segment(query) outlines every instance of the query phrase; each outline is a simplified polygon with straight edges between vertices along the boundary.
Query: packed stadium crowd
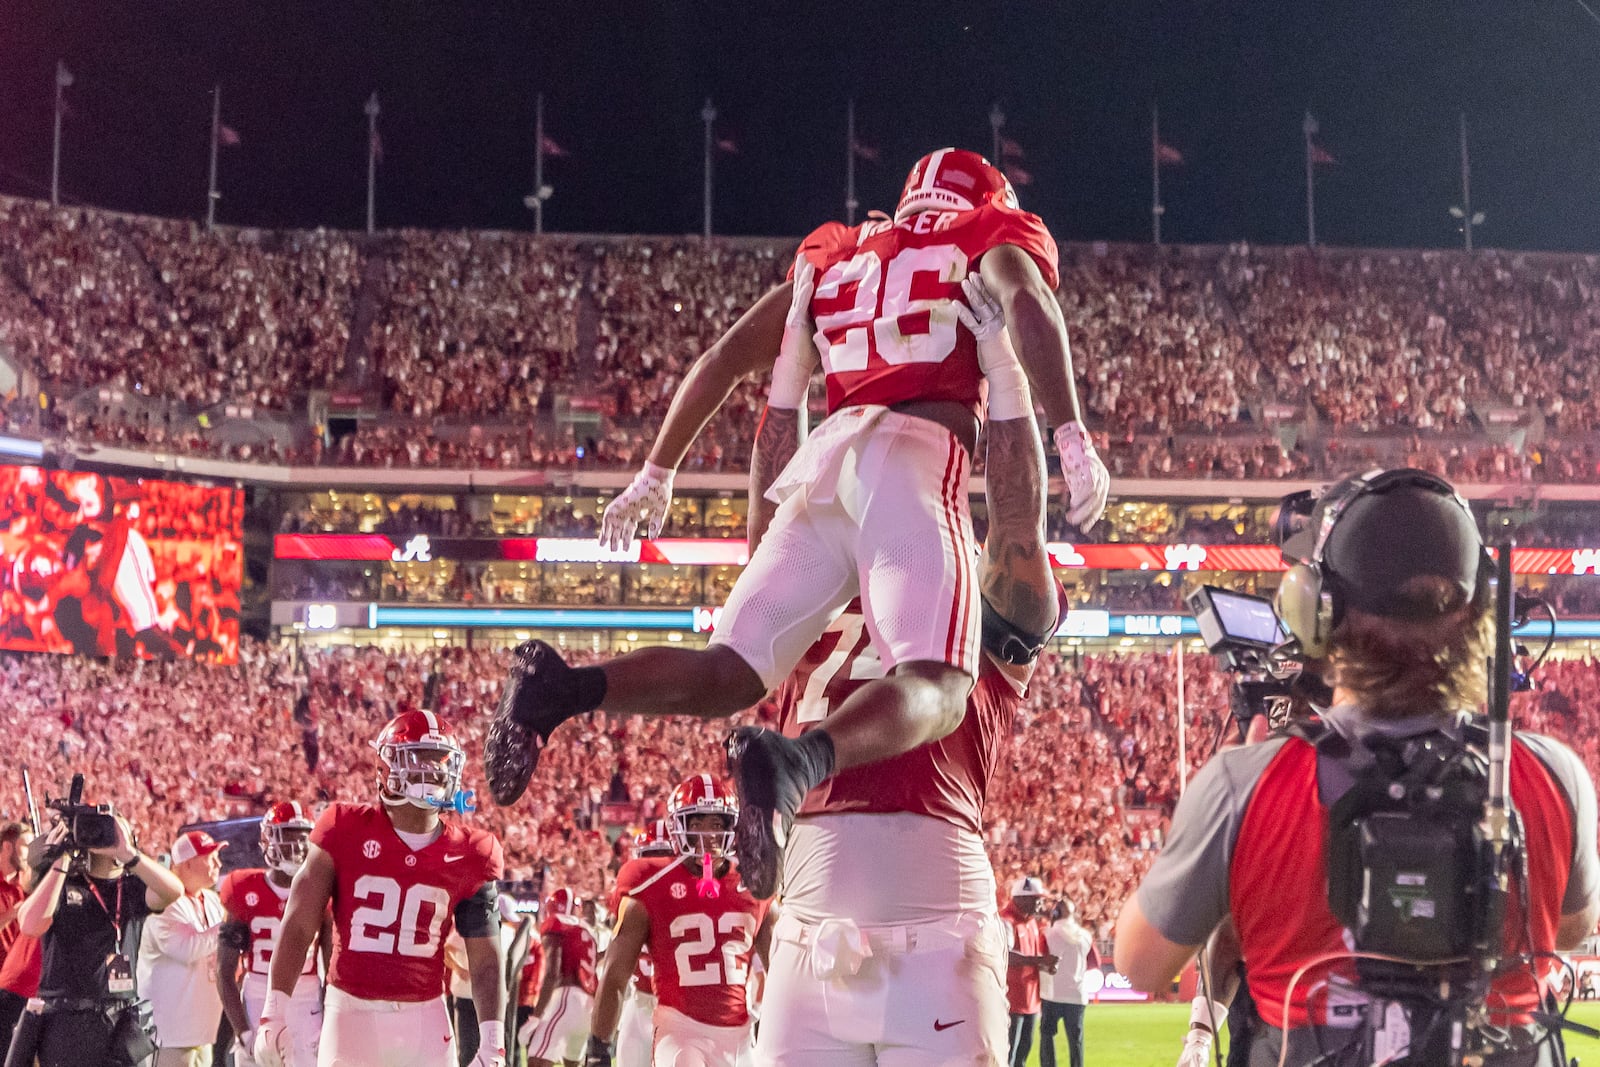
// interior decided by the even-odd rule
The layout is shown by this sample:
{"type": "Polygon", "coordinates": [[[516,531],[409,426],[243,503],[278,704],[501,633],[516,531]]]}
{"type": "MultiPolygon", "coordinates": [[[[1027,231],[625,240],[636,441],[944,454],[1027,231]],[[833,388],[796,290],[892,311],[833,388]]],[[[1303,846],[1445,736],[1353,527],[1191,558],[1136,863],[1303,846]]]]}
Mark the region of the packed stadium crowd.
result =
{"type": "MultiPolygon", "coordinates": [[[[4,425],[90,442],[282,462],[427,467],[635,467],[688,364],[787,268],[789,242],[529,237],[521,234],[400,231],[369,239],[340,232],[205,231],[195,225],[0,197],[0,346],[36,377],[46,405],[8,403],[4,425]],[[301,416],[309,389],[352,394],[399,419],[332,438],[307,424],[293,439],[216,434],[192,417],[224,401],[301,416]],[[92,385],[181,403],[190,415],[176,419],[74,401],[92,385]],[[600,430],[555,429],[551,417],[576,397],[602,418],[600,430]]],[[[1600,396],[1590,383],[1598,313],[1590,307],[1600,268],[1591,257],[1522,254],[1264,249],[1245,245],[1174,250],[1097,244],[1063,248],[1061,300],[1089,415],[1113,474],[1123,477],[1288,478],[1348,469],[1355,458],[1412,463],[1463,481],[1600,481],[1600,446],[1587,437],[1600,419],[1600,396]],[[1522,433],[1488,437],[1497,412],[1510,411],[1522,433]]],[[[758,382],[741,387],[685,468],[741,470],[762,398],[758,382]]]]}
{"type": "MultiPolygon", "coordinates": [[[[185,823],[256,813],[274,799],[365,801],[370,796],[378,766],[368,744],[389,717],[408,708],[432,707],[452,723],[469,750],[466,787],[481,790],[480,742],[508,663],[506,651],[458,648],[405,652],[365,648],[314,649],[244,640],[235,666],[14,654],[0,661],[0,686],[12,697],[1,710],[15,765],[28,765],[37,786],[59,794],[74,771],[86,774],[89,799],[114,803],[156,848],[185,823]]],[[[1172,652],[1115,655],[1057,651],[1042,661],[990,791],[987,837],[1000,883],[1027,872],[1077,901],[1083,922],[1102,936],[1154,853],[1181,785],[1176,733],[1178,660],[1172,652]]],[[[565,727],[545,753],[528,798],[512,810],[483,805],[468,818],[499,833],[507,846],[508,878],[544,876],[588,894],[603,894],[618,859],[606,830],[656,817],[671,786],[691,772],[720,769],[727,722],[609,717],[602,713],[565,727]]],[[[1589,658],[1546,664],[1536,692],[1518,698],[1521,722],[1572,743],[1593,774],[1600,771],[1600,664],[1589,658]]],[[[1207,656],[1189,655],[1183,663],[1188,771],[1210,755],[1227,725],[1229,680],[1207,656]]],[[[0,782],[0,812],[25,811],[19,777],[0,782]]],[[[738,721],[762,721],[772,709],[759,706],[738,721]]]]}

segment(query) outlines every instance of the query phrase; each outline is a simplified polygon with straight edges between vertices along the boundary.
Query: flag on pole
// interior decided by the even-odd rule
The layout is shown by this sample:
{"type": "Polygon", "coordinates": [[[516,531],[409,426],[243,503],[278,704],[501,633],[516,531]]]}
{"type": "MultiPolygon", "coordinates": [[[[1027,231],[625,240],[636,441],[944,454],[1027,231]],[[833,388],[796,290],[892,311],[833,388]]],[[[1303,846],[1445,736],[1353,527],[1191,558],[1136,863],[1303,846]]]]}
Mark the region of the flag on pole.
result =
{"type": "Polygon", "coordinates": [[[375,161],[382,164],[384,156],[384,149],[381,134],[375,126],[372,130],[369,145],[371,153],[375,161]]]}
{"type": "Polygon", "coordinates": [[[1317,165],[1336,165],[1338,160],[1322,147],[1314,142],[1310,144],[1311,162],[1317,165]]]}
{"type": "Polygon", "coordinates": [[[228,147],[235,147],[241,144],[242,140],[238,132],[226,124],[219,124],[218,131],[218,138],[220,145],[228,147]]]}
{"type": "Polygon", "coordinates": [[[1182,153],[1177,149],[1163,142],[1157,141],[1156,151],[1158,163],[1162,165],[1181,165],[1185,162],[1182,153]]]}
{"type": "Polygon", "coordinates": [[[735,140],[730,137],[722,137],[715,140],[716,149],[729,154],[739,154],[739,148],[735,140]]]}
{"type": "Polygon", "coordinates": [[[852,145],[855,156],[869,162],[876,163],[880,162],[881,152],[877,147],[868,145],[858,140],[852,145]]]}
{"type": "Polygon", "coordinates": [[[541,148],[543,153],[548,156],[555,158],[563,158],[569,155],[568,151],[552,138],[547,135],[541,138],[541,148]]]}
{"type": "Polygon", "coordinates": [[[1025,154],[1021,146],[1014,140],[1007,138],[1001,138],[1001,153],[1004,160],[1008,161],[1025,159],[1025,154]]]}
{"type": "Polygon", "coordinates": [[[1013,163],[1004,168],[1007,177],[1015,186],[1030,186],[1033,182],[1032,173],[1013,163]]]}

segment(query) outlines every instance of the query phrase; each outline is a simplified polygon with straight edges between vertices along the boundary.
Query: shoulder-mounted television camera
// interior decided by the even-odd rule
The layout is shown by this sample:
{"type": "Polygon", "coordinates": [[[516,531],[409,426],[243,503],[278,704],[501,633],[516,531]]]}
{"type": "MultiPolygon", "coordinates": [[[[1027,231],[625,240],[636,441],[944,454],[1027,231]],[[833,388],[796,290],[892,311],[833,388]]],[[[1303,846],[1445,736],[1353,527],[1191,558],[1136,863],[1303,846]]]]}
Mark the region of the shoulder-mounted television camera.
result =
{"type": "Polygon", "coordinates": [[[67,848],[74,851],[104,848],[115,845],[118,835],[115,814],[110,804],[87,804],[82,802],[84,777],[81,773],[73,775],[68,798],[46,799],[46,806],[57,812],[68,829],[67,848]]]}

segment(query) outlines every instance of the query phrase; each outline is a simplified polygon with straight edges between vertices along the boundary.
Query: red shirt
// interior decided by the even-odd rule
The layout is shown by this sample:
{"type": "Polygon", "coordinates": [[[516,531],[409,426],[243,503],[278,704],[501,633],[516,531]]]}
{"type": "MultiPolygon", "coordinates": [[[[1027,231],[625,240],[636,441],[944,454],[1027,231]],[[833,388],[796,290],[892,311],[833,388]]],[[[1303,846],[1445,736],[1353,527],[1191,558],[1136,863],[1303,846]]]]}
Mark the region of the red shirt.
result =
{"type": "Polygon", "coordinates": [[[319,817],[310,842],[329,853],[336,867],[333,894],[334,941],[329,983],[360,999],[417,1002],[441,996],[445,990],[444,941],[453,928],[455,907],[503,874],[503,855],[500,843],[491,833],[445,821],[439,838],[415,852],[398,837],[386,812],[377,805],[333,804],[319,817]]]}
{"type": "MultiPolygon", "coordinates": [[[[238,869],[225,876],[219,887],[219,895],[230,919],[246,926],[249,930],[250,942],[246,971],[269,978],[271,957],[285,911],[289,889],[274,886],[264,869],[238,869]]],[[[316,953],[309,950],[302,975],[314,975],[316,971],[316,953]]]]}
{"type": "MultiPolygon", "coordinates": [[[[944,739],[870,766],[840,772],[809,792],[799,812],[801,816],[834,813],[914,813],[942,820],[981,835],[986,792],[1023,697],[986,654],[980,657],[979,680],[968,700],[967,713],[959,727],[944,739]]],[[[823,722],[851,693],[885,674],[873,646],[857,599],[828,627],[776,693],[780,731],[794,738],[823,722]]]]}
{"type": "MultiPolygon", "coordinates": [[[[1033,965],[1007,965],[1007,995],[1009,1010],[1012,1014],[1036,1014],[1042,1010],[1038,967],[1033,965]]],[[[1044,924],[1037,916],[1023,917],[1009,901],[999,912],[1000,917],[1010,930],[1010,949],[1022,955],[1041,955],[1045,953],[1044,924]]]]}
{"type": "Polygon", "coordinates": [[[26,998],[37,996],[42,976],[42,947],[40,939],[19,933],[0,970],[0,988],[26,998]]]}
{"type": "Polygon", "coordinates": [[[798,253],[815,269],[815,290],[810,306],[827,386],[829,413],[857,404],[892,405],[908,401],[949,400],[980,410],[982,377],[974,335],[957,321],[955,305],[963,300],[959,283],[988,251],[1003,244],[1016,245],[1032,257],[1052,290],[1059,284],[1056,245],[1039,217],[992,201],[968,212],[926,212],[899,225],[883,219],[849,227],[833,221],[815,230],[804,240],[798,253]]]}
{"type": "MultiPolygon", "coordinates": [[[[1282,1026],[1290,978],[1317,956],[1348,951],[1344,931],[1330,909],[1325,891],[1284,893],[1283,886],[1327,886],[1325,832],[1285,833],[1283,827],[1327,827],[1327,813],[1318,793],[1316,750],[1301,738],[1287,740],[1255,784],[1236,839],[1229,874],[1230,904],[1246,960],[1249,986],[1262,1018],[1271,1026],[1282,1026]],[[1279,901],[1278,907],[1262,907],[1261,901],[1279,901]]],[[[1565,795],[1551,774],[1519,738],[1512,743],[1510,792],[1524,824],[1530,886],[1538,887],[1528,909],[1535,946],[1552,951],[1574,841],[1565,795]]],[[[1291,1028],[1326,1022],[1334,1005],[1330,973],[1354,979],[1353,964],[1345,961],[1307,971],[1295,985],[1287,1013],[1291,1028]]],[[[1538,986],[1527,966],[1517,966],[1494,980],[1490,1003],[1508,1011],[1494,1016],[1497,1023],[1521,1024],[1538,1005],[1538,986]]],[[[1514,952],[1527,952],[1525,932],[1520,925],[1521,907],[1514,898],[1508,903],[1504,944],[1514,952]]]]}
{"type": "Polygon", "coordinates": [[[654,965],[654,989],[659,1004],[678,1011],[705,1025],[734,1028],[749,1023],[746,989],[755,936],[765,918],[771,902],[755,900],[743,886],[733,862],[718,880],[720,892],[716,897],[701,897],[698,888],[699,877],[686,865],[684,856],[643,858],[631,861],[619,872],[618,883],[624,893],[645,908],[650,921],[648,946],[654,965]]]}
{"type": "MultiPolygon", "coordinates": [[[[13,881],[0,881],[0,912],[18,905],[26,898],[26,893],[18,883],[13,881]]],[[[20,935],[19,924],[14,920],[0,930],[0,966],[3,966],[3,962],[11,948],[20,935]]]]}
{"type": "Polygon", "coordinates": [[[557,979],[557,985],[575,986],[592,996],[597,990],[597,944],[594,934],[580,918],[568,915],[548,915],[541,921],[540,935],[551,938],[560,946],[560,969],[557,979]]]}

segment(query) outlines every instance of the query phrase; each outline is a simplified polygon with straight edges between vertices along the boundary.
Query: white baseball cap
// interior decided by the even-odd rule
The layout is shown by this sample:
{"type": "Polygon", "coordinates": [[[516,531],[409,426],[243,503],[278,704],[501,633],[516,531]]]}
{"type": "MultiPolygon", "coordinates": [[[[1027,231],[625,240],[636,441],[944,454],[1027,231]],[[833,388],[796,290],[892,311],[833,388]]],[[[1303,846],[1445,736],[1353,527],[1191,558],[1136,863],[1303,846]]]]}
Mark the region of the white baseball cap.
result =
{"type": "Polygon", "coordinates": [[[179,835],[172,845],[170,851],[171,861],[174,866],[199,856],[206,856],[228,846],[228,841],[218,842],[203,830],[192,830],[179,835]]]}
{"type": "Polygon", "coordinates": [[[1017,879],[1011,884],[1010,893],[1011,897],[1041,897],[1045,895],[1045,888],[1041,880],[1032,876],[1025,876],[1017,879]]]}

